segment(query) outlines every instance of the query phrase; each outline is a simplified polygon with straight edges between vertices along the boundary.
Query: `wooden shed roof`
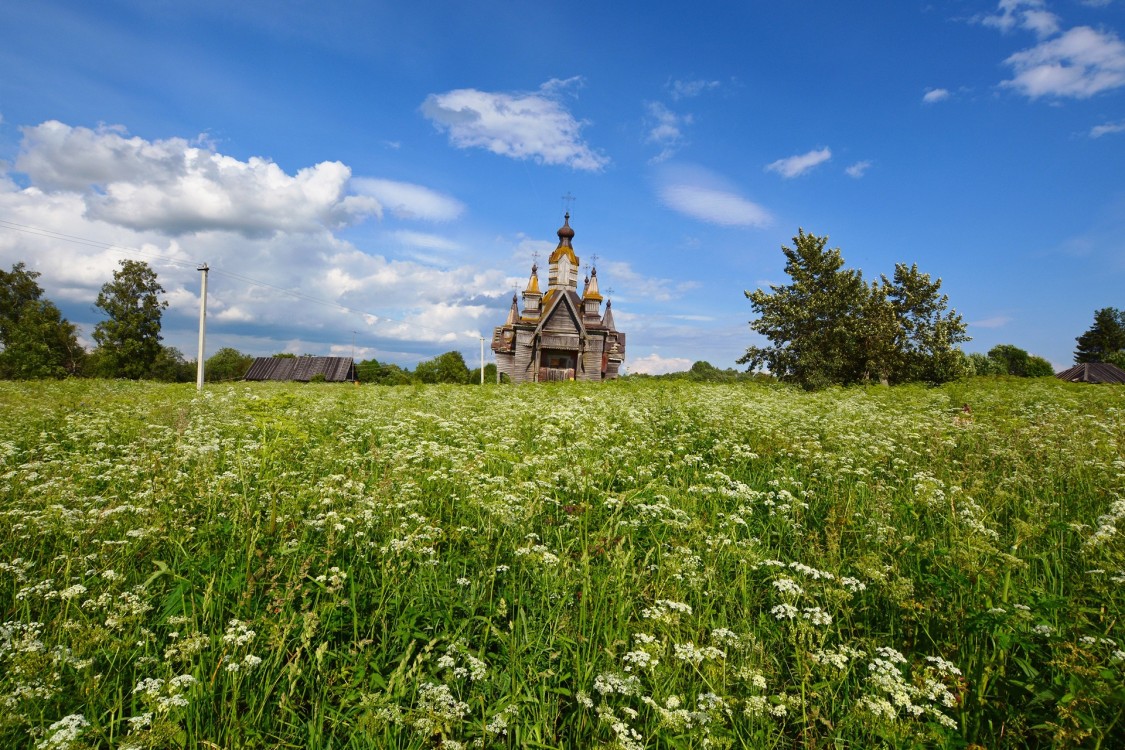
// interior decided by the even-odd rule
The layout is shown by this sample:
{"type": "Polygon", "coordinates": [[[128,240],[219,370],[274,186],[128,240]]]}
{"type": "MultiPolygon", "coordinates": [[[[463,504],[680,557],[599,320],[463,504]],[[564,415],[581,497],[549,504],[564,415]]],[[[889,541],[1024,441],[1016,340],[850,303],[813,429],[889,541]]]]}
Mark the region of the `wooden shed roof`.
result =
{"type": "Polygon", "coordinates": [[[1056,374],[1057,378],[1072,382],[1099,383],[1112,383],[1125,384],[1125,371],[1111,363],[1082,363],[1056,374]]]}
{"type": "Polygon", "coordinates": [[[318,375],[323,375],[326,382],[347,382],[355,380],[354,360],[350,357],[257,357],[245,375],[246,381],[309,381],[318,375]]]}

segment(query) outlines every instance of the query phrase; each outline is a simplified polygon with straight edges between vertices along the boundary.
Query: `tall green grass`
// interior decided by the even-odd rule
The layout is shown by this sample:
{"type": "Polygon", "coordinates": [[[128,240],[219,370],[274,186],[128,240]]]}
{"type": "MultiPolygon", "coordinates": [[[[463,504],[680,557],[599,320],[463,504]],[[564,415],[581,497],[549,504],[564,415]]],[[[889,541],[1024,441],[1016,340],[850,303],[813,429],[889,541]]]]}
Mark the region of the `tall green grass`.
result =
{"type": "Polygon", "coordinates": [[[1125,390],[1040,381],[977,379],[937,388],[847,389],[812,394],[757,384],[708,385],[652,382],[488,388],[240,384],[196,392],[184,386],[84,381],[0,386],[0,746],[18,748],[290,748],[1118,747],[1125,743],[1125,642],[1121,632],[1125,598],[1125,390]]]}

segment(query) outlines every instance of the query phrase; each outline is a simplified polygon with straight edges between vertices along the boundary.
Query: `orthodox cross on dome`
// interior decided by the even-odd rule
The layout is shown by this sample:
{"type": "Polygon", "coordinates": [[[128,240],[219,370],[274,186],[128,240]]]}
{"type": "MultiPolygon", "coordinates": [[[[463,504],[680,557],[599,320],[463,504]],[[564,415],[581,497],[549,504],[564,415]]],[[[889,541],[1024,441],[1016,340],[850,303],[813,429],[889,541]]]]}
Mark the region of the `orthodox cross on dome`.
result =
{"type": "Polygon", "coordinates": [[[569,214],[571,206],[576,199],[577,198],[568,191],[566,195],[562,196],[562,199],[564,203],[564,207],[565,213],[569,214]]]}

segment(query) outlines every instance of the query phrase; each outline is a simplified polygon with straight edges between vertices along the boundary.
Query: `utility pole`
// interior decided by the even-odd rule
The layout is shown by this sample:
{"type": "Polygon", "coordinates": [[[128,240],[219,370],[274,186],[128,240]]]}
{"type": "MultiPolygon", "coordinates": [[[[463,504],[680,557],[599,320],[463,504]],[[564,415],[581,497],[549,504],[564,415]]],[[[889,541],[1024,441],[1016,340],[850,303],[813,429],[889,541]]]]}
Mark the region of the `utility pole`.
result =
{"type": "Polygon", "coordinates": [[[199,329],[197,363],[197,377],[196,386],[198,391],[202,391],[204,382],[205,327],[206,315],[207,283],[209,267],[204,263],[197,268],[202,274],[199,329]]]}
{"type": "Polygon", "coordinates": [[[480,337],[480,385],[484,385],[484,370],[485,366],[484,357],[484,344],[485,340],[484,337],[480,337]]]}

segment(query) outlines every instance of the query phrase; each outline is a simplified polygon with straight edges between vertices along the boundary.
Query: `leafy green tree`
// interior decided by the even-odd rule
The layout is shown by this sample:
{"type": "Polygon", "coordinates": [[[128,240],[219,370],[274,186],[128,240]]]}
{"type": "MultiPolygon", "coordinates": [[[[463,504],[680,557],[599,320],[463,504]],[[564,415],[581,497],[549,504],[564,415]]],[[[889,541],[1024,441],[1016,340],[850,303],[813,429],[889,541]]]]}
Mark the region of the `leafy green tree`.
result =
{"type": "Polygon", "coordinates": [[[41,298],[43,291],[36,280],[41,274],[34,271],[28,271],[24,262],[13,264],[10,272],[0,271],[0,342],[6,343],[12,335],[12,330],[18,323],[26,304],[37,301],[41,298]]]}
{"type": "Polygon", "coordinates": [[[988,357],[996,363],[1000,374],[1012,375],[1022,377],[1027,376],[1029,354],[1024,350],[1011,344],[1000,344],[989,350],[988,357]]]}
{"type": "Polygon", "coordinates": [[[888,281],[884,275],[883,282],[898,326],[895,379],[900,382],[911,381],[946,382],[963,376],[967,371],[958,345],[971,339],[966,333],[967,325],[955,310],[947,312],[948,296],[940,293],[941,279],[931,280],[930,274],[919,273],[916,263],[910,266],[896,264],[893,280],[888,281]]]}
{"type": "Polygon", "coordinates": [[[869,292],[859,271],[845,269],[839,249],[826,249],[827,238],[804,233],[800,228],[799,234],[793,238],[795,248],[782,247],[786,262],[785,271],[793,281],[786,286],[771,286],[769,293],[760,289],[745,293],[759,317],[750,324],[752,330],[770,341],[769,346],[750,346],[739,362],[753,370],[765,368],[778,377],[811,389],[838,383],[858,382],[866,372],[867,359],[863,354],[861,330],[862,314],[869,292]]]}
{"type": "Polygon", "coordinates": [[[1007,374],[1001,368],[1001,364],[984,353],[975,352],[967,355],[969,373],[978,376],[1007,374]]]}
{"type": "Polygon", "coordinates": [[[230,347],[225,347],[220,349],[205,362],[205,379],[210,382],[237,380],[243,378],[253,362],[255,358],[230,347]]]}
{"type": "Polygon", "coordinates": [[[880,281],[867,285],[859,271],[846,269],[839,249],[826,249],[827,237],[808,236],[800,229],[793,248],[782,247],[791,284],[745,293],[759,317],[750,323],[751,329],[769,339],[770,346],[751,346],[739,361],[753,370],[765,368],[777,377],[810,388],[877,380],[885,383],[921,380],[941,383],[964,375],[969,368],[958,344],[968,340],[965,323],[955,311],[948,311],[948,296],[940,294],[941,280],[919,272],[916,265],[897,264],[892,280],[883,275],[880,281]]]}
{"type": "Polygon", "coordinates": [[[1041,356],[1029,355],[1026,368],[1026,377],[1048,377],[1054,375],[1054,368],[1050,362],[1041,356]]]}
{"type": "MultiPolygon", "coordinates": [[[[486,363],[484,371],[483,385],[493,385],[497,383],[496,370],[496,365],[493,363],[486,363]]],[[[468,381],[469,385],[478,385],[482,384],[481,369],[478,366],[470,371],[468,381]]]]}
{"type": "Polygon", "coordinates": [[[102,286],[96,304],[109,318],[97,324],[92,335],[97,343],[99,375],[137,379],[148,376],[161,350],[161,316],[168,303],[158,297],[165,291],[158,281],[156,273],[143,261],[122,260],[113,280],[102,286]]]}
{"type": "Polygon", "coordinates": [[[1074,363],[1104,362],[1107,356],[1125,350],[1125,311],[1109,307],[1096,310],[1093,326],[1076,339],[1077,345],[1074,355],[1074,363]]]}
{"type": "Polygon", "coordinates": [[[0,343],[3,347],[0,357],[0,378],[27,379],[64,376],[77,374],[83,366],[86,352],[78,343],[76,327],[64,318],[57,307],[50,301],[42,298],[42,291],[36,280],[41,274],[34,271],[28,271],[24,263],[16,263],[9,272],[0,271],[0,343]]]}
{"type": "Polygon", "coordinates": [[[424,383],[441,383],[464,384],[469,383],[469,370],[461,353],[457,351],[450,351],[419,364],[415,369],[415,377],[424,383]]]}
{"type": "Polygon", "coordinates": [[[178,348],[163,346],[155,359],[149,374],[152,379],[165,382],[194,382],[196,377],[196,362],[186,360],[178,348]]]}
{"type": "Polygon", "coordinates": [[[1106,363],[1113,364],[1125,370],[1125,350],[1121,350],[1104,356],[1104,362],[1106,363]]]}
{"type": "Polygon", "coordinates": [[[35,300],[24,304],[17,324],[11,327],[0,356],[0,377],[10,379],[60,378],[78,373],[82,366],[85,352],[77,341],[75,326],[62,317],[57,307],[48,300],[35,300]]]}

